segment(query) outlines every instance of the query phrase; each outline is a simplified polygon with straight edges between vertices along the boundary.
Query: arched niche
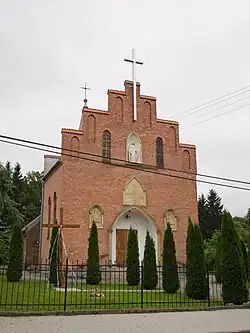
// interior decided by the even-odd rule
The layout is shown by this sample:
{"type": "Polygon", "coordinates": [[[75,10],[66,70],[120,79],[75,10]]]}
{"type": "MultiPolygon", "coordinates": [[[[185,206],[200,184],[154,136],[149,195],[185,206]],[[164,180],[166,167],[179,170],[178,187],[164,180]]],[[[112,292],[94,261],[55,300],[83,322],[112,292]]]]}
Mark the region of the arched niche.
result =
{"type": "Polygon", "coordinates": [[[131,133],[127,138],[126,147],[126,158],[129,162],[136,163],[141,163],[142,161],[142,148],[140,136],[135,133],[131,133]]]}
{"type": "Polygon", "coordinates": [[[79,150],[80,142],[78,137],[77,136],[73,136],[71,139],[70,146],[70,150],[71,150],[69,154],[72,156],[77,157],[79,156],[79,150]]]}
{"type": "Polygon", "coordinates": [[[90,142],[94,143],[96,139],[96,119],[94,115],[89,115],[87,119],[87,137],[90,142]]]}
{"type": "Polygon", "coordinates": [[[117,120],[119,123],[123,123],[123,115],[124,117],[123,110],[123,100],[119,95],[117,98],[116,96],[115,103],[115,111],[117,120]]]}
{"type": "Polygon", "coordinates": [[[169,132],[169,148],[170,152],[176,152],[177,150],[177,135],[175,127],[171,126],[170,125],[169,132]]]}
{"type": "Polygon", "coordinates": [[[164,217],[164,226],[165,230],[167,228],[167,224],[170,223],[170,224],[172,231],[177,231],[177,217],[175,215],[173,210],[171,209],[169,209],[165,212],[164,217]]]}
{"type": "Polygon", "coordinates": [[[150,102],[146,101],[144,104],[144,125],[147,126],[151,127],[152,125],[152,108],[150,102]]]}
{"type": "Polygon", "coordinates": [[[93,205],[89,210],[89,228],[91,228],[94,221],[98,229],[103,228],[103,223],[104,211],[102,207],[98,205],[93,205]]]}
{"type": "Polygon", "coordinates": [[[189,151],[185,149],[183,152],[183,170],[185,171],[189,171],[191,168],[191,162],[190,153],[189,151]]]}

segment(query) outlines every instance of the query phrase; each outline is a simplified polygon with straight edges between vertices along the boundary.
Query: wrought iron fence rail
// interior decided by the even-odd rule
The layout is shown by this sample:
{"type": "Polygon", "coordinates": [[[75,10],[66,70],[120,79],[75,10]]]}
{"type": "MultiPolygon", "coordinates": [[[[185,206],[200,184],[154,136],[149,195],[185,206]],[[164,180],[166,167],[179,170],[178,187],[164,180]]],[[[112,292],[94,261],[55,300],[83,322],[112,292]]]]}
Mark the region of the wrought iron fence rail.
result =
{"type": "Polygon", "coordinates": [[[185,292],[186,280],[186,266],[178,266],[178,273],[180,285],[179,290],[173,294],[168,294],[163,290],[162,275],[162,266],[157,266],[158,280],[157,286],[151,290],[144,289],[141,282],[143,277],[143,270],[140,266],[140,283],[136,286],[129,286],[126,279],[126,267],[119,267],[106,264],[100,265],[102,279],[98,285],[88,285],[86,282],[86,267],[78,264],[70,265],[67,262],[57,274],[64,273],[64,282],[63,286],[53,285],[49,282],[50,268],[48,264],[37,265],[23,270],[22,279],[18,282],[9,282],[7,279],[7,267],[0,267],[0,311],[5,310],[23,311],[24,310],[68,310],[108,309],[153,308],[197,308],[195,309],[214,307],[223,305],[223,301],[221,295],[221,284],[217,283],[213,272],[207,272],[207,284],[209,288],[208,298],[204,299],[194,299],[187,297],[185,292]]]}

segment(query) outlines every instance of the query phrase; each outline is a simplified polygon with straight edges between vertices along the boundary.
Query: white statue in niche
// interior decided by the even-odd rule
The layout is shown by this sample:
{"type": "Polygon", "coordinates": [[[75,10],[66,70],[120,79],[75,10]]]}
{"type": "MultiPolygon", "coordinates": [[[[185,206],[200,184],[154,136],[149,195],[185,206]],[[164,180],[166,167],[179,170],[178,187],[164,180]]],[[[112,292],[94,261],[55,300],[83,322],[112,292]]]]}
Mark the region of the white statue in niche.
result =
{"type": "Polygon", "coordinates": [[[133,140],[129,146],[128,153],[128,160],[131,162],[135,162],[135,163],[139,162],[139,153],[140,155],[139,149],[136,144],[135,140],[133,140]]]}

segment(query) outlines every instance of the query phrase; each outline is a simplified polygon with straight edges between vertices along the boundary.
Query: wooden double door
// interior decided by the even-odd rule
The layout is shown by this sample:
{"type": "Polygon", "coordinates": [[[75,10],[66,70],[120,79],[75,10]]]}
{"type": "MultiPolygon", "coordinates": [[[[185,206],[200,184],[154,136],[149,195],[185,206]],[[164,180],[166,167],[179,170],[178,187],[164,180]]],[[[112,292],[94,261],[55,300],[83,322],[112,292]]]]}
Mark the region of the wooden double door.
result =
{"type": "MultiPolygon", "coordinates": [[[[116,229],[116,265],[121,266],[122,266],[126,265],[127,251],[127,246],[129,230],[127,229],[116,229]]],[[[137,234],[137,229],[136,232],[137,234]]]]}

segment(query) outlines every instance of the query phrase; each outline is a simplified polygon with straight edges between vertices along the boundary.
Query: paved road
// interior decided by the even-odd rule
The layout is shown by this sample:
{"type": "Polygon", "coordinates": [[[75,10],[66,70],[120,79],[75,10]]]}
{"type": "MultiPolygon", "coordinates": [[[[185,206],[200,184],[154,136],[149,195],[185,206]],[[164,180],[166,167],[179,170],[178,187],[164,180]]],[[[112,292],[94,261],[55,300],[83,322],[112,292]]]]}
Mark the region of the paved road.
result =
{"type": "Polygon", "coordinates": [[[53,333],[88,333],[92,332],[99,333],[108,333],[112,332],[119,333],[164,333],[168,332],[175,333],[206,333],[229,332],[236,332],[242,330],[250,330],[250,310],[239,309],[241,310],[220,310],[216,311],[168,313],[146,314],[101,315],[68,316],[42,317],[4,318],[0,318],[0,333],[42,333],[46,332],[53,333]]]}

